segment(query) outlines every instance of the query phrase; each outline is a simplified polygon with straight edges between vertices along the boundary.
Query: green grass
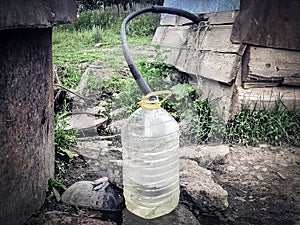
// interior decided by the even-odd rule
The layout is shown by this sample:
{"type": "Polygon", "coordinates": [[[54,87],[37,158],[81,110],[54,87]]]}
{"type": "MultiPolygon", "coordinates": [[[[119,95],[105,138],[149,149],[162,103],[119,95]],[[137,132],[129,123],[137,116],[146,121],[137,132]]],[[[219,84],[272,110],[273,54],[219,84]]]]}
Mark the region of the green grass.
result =
{"type": "MultiPolygon", "coordinates": [[[[62,68],[60,71],[59,76],[62,85],[68,88],[75,88],[78,84],[87,66],[92,63],[101,58],[102,62],[101,63],[106,67],[116,69],[125,67],[126,65],[123,58],[123,53],[119,51],[110,51],[115,47],[120,48],[121,46],[120,34],[111,29],[104,30],[100,28],[94,27],[90,30],[65,30],[55,27],[53,30],[52,44],[53,42],[53,64],[62,68]],[[117,61],[115,60],[122,57],[122,61],[117,61]],[[99,48],[94,46],[99,42],[99,48]]],[[[147,44],[149,46],[153,36],[142,36],[132,35],[127,38],[131,46],[147,44]]],[[[141,60],[145,56],[141,55],[133,55],[141,60]]]]}
{"type": "Polygon", "coordinates": [[[231,143],[247,145],[256,145],[260,143],[268,143],[272,145],[280,145],[285,144],[297,146],[300,146],[300,114],[299,110],[287,108],[282,101],[282,99],[279,95],[278,98],[273,108],[269,109],[258,109],[255,105],[251,110],[251,107],[247,105],[244,105],[240,113],[236,116],[234,120],[228,122],[226,129],[227,131],[227,141],[231,143]]]}
{"type": "MultiPolygon", "coordinates": [[[[65,67],[64,74],[62,77],[62,84],[68,88],[74,88],[78,83],[85,68],[83,67],[78,68],[79,65],[85,63],[91,63],[99,58],[106,59],[104,63],[110,63],[109,67],[114,65],[114,57],[102,51],[103,49],[121,45],[120,34],[120,27],[123,20],[128,14],[126,13],[116,16],[113,10],[105,9],[107,10],[87,11],[82,12],[79,16],[76,23],[63,25],[53,28],[53,35],[52,39],[53,47],[53,63],[56,65],[61,65],[65,67]],[[95,48],[95,44],[100,43],[100,48],[95,48]],[[103,57],[105,53],[107,58],[103,57]],[[68,80],[72,78],[72,82],[68,80]]],[[[160,16],[156,14],[147,13],[149,14],[142,15],[127,24],[127,34],[129,43],[139,43],[147,41],[149,43],[156,28],[159,24],[160,16]]]]}

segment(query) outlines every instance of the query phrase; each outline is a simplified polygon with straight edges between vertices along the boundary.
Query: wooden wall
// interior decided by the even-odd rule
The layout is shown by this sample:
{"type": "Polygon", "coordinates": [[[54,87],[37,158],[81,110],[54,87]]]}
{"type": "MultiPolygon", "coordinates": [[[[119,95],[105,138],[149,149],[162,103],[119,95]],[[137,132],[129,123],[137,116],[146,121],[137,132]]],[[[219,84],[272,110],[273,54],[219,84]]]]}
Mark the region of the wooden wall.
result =
{"type": "Polygon", "coordinates": [[[268,102],[266,105],[271,107],[278,97],[281,96],[288,106],[295,106],[300,107],[299,70],[300,72],[300,51],[293,50],[269,48],[241,42],[233,43],[230,39],[232,35],[232,29],[239,11],[230,11],[207,14],[204,16],[207,20],[202,28],[196,27],[190,23],[187,19],[175,16],[161,19],[161,26],[157,30],[153,40],[153,44],[160,46],[160,52],[165,57],[165,61],[173,65],[179,70],[188,74],[196,80],[197,86],[205,97],[219,99],[218,109],[225,120],[229,119],[239,111],[241,104],[246,103],[268,102]]]}

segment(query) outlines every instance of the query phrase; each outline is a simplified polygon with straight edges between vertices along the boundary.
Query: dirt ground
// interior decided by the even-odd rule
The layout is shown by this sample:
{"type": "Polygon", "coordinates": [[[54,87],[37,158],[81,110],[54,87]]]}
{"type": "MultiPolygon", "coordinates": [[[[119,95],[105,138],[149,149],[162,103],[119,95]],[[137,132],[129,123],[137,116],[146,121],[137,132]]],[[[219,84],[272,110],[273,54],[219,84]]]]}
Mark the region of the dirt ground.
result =
{"type": "Polygon", "coordinates": [[[223,159],[212,164],[209,169],[213,171],[215,181],[228,191],[229,197],[228,201],[229,205],[228,209],[221,213],[221,217],[227,222],[221,223],[217,223],[217,220],[211,218],[211,222],[205,223],[205,219],[199,214],[203,220],[203,224],[237,224],[238,225],[247,224],[260,225],[258,224],[278,225],[283,224],[296,225],[300,225],[300,172],[299,168],[300,160],[300,149],[295,147],[274,147],[267,145],[261,145],[257,147],[232,146],[228,155],[223,159]]]}
{"type": "MultiPolygon", "coordinates": [[[[261,145],[257,147],[231,146],[229,154],[222,159],[214,162],[207,168],[213,172],[215,181],[223,187],[228,193],[228,200],[229,206],[225,211],[219,212],[212,212],[212,214],[203,214],[200,209],[194,208],[182,194],[181,199],[181,203],[185,204],[192,212],[202,225],[279,225],[283,224],[288,225],[300,225],[300,172],[299,168],[300,160],[300,148],[292,147],[275,147],[267,145],[261,145]]],[[[122,224],[122,212],[113,212],[109,215],[98,212],[70,207],[65,206],[61,203],[53,203],[44,206],[39,216],[30,220],[27,224],[57,224],[55,223],[46,223],[42,222],[41,217],[48,221],[51,217],[60,218],[65,218],[71,215],[79,215],[77,224],[90,224],[88,223],[80,223],[86,221],[88,217],[96,221],[112,221],[116,224],[122,224]]],[[[91,180],[99,178],[99,173],[89,167],[85,161],[79,157],[69,168],[65,176],[66,185],[70,185],[80,180],[91,180]]],[[[60,222],[59,224],[73,224],[60,222]]]]}

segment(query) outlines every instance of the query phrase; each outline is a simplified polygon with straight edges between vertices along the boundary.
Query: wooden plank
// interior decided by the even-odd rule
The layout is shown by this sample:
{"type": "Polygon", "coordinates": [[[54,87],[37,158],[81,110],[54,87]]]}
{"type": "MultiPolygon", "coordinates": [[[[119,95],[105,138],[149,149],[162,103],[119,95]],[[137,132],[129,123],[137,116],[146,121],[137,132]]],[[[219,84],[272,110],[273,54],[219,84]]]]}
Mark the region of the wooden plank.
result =
{"type": "Polygon", "coordinates": [[[242,86],[244,86],[242,87],[246,89],[255,88],[264,88],[277,87],[281,85],[281,82],[244,82],[242,86]]]}
{"type": "Polygon", "coordinates": [[[296,80],[300,75],[300,51],[294,51],[278,49],[267,48],[251,46],[250,45],[249,50],[250,54],[249,55],[248,69],[249,67],[248,73],[247,80],[255,79],[258,80],[262,80],[266,81],[268,80],[272,81],[280,78],[285,79],[283,78],[294,77],[296,80]]]}
{"type": "Polygon", "coordinates": [[[181,48],[186,42],[188,38],[188,37],[192,31],[192,28],[189,26],[182,26],[178,27],[158,27],[152,41],[152,44],[157,44],[162,46],[167,47],[181,48]]]}
{"type": "Polygon", "coordinates": [[[193,74],[224,83],[230,84],[235,77],[236,77],[239,66],[242,57],[235,54],[227,54],[209,51],[196,51],[185,49],[181,49],[177,58],[175,65],[179,70],[188,73],[193,74]]]}
{"type": "Polygon", "coordinates": [[[172,16],[166,17],[161,17],[160,21],[160,25],[163,26],[175,26],[176,24],[177,16],[173,15],[172,16]]]}
{"type": "Polygon", "coordinates": [[[193,30],[190,26],[170,27],[164,28],[159,28],[156,33],[154,39],[153,44],[159,44],[166,47],[180,48],[184,47],[185,48],[196,50],[207,50],[219,52],[227,52],[238,53],[240,49],[240,44],[234,44],[230,41],[230,37],[232,25],[215,25],[217,26],[212,26],[206,31],[197,31],[193,30]]]}
{"type": "Polygon", "coordinates": [[[167,27],[164,27],[160,26],[159,28],[158,26],[155,32],[154,36],[152,40],[152,43],[150,44],[155,45],[160,45],[162,41],[164,36],[167,29],[167,27]]]}
{"type": "Polygon", "coordinates": [[[294,86],[300,86],[300,75],[297,76],[299,77],[292,77],[294,76],[289,77],[285,77],[283,81],[284,86],[285,85],[294,86]]]}
{"type": "Polygon", "coordinates": [[[162,56],[166,58],[166,62],[172,64],[180,70],[187,73],[203,76],[203,77],[228,84],[235,78],[238,70],[240,69],[241,57],[245,49],[245,45],[232,44],[229,39],[232,25],[219,25],[217,26],[211,26],[211,29],[206,32],[204,31],[198,32],[193,30],[190,26],[178,27],[166,27],[157,29],[157,34],[152,43],[153,44],[157,44],[161,46],[160,53],[162,56]]]}
{"type": "Polygon", "coordinates": [[[266,0],[262,1],[258,0],[241,0],[240,11],[234,23],[231,38],[232,41],[236,43],[244,43],[268,47],[291,49],[296,50],[300,50],[300,22],[299,18],[300,10],[300,0],[288,0],[282,1],[266,0]]]}
{"type": "MultiPolygon", "coordinates": [[[[233,24],[235,19],[238,14],[239,11],[235,10],[233,11],[220,12],[212,13],[208,13],[204,14],[204,18],[208,18],[209,24],[212,25],[232,24],[233,24]]],[[[173,15],[175,16],[166,17],[162,17],[160,21],[160,25],[165,26],[180,26],[191,23],[191,21],[184,17],[177,16],[173,15]]]]}
{"type": "Polygon", "coordinates": [[[174,48],[162,47],[161,49],[160,47],[159,54],[160,54],[162,59],[165,60],[165,63],[170,64],[176,66],[176,63],[180,54],[180,51],[182,51],[178,48],[174,48]]]}
{"type": "Polygon", "coordinates": [[[238,97],[240,102],[244,104],[256,104],[257,107],[265,108],[267,109],[273,107],[277,100],[281,97],[285,105],[290,108],[296,107],[296,108],[300,109],[300,88],[294,87],[295,88],[289,87],[285,87],[263,88],[258,88],[244,89],[240,87],[238,89],[238,97]]]}
{"type": "Polygon", "coordinates": [[[191,32],[189,36],[188,37],[187,44],[187,48],[191,49],[204,50],[208,50],[220,52],[229,52],[236,53],[239,51],[240,45],[238,44],[234,44],[230,41],[230,37],[232,28],[232,25],[213,25],[215,26],[210,26],[208,30],[206,31],[201,31],[199,32],[195,31],[191,32]]]}
{"type": "Polygon", "coordinates": [[[160,23],[160,25],[165,26],[179,26],[190,25],[194,23],[190,20],[184,17],[176,16],[177,15],[172,15],[172,16],[165,18],[161,18],[160,23]]]}
{"type": "Polygon", "coordinates": [[[237,10],[233,10],[235,11],[218,12],[214,13],[205,14],[205,18],[206,16],[210,19],[209,20],[210,25],[216,25],[229,24],[233,24],[235,19],[238,14],[239,11],[237,10]]]}

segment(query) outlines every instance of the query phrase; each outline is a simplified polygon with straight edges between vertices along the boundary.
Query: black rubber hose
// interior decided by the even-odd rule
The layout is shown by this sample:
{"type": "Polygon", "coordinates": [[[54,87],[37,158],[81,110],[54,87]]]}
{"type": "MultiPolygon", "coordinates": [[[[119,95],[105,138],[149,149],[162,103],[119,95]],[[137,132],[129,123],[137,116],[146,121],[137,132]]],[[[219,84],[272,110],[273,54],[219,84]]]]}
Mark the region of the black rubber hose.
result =
{"type": "Polygon", "coordinates": [[[138,69],[135,63],[131,54],[130,53],[127,39],[126,34],[126,26],[129,21],[141,14],[149,12],[156,13],[164,13],[173,14],[184,17],[191,20],[193,23],[198,24],[201,20],[202,19],[195,15],[184,10],[179,9],[175,8],[160,6],[151,6],[153,7],[149,7],[143,8],[134,12],[125,18],[122,23],[120,32],[121,36],[123,52],[125,58],[129,68],[137,84],[144,95],[146,95],[152,92],[150,88],[144,79],[142,75],[138,69]]]}

